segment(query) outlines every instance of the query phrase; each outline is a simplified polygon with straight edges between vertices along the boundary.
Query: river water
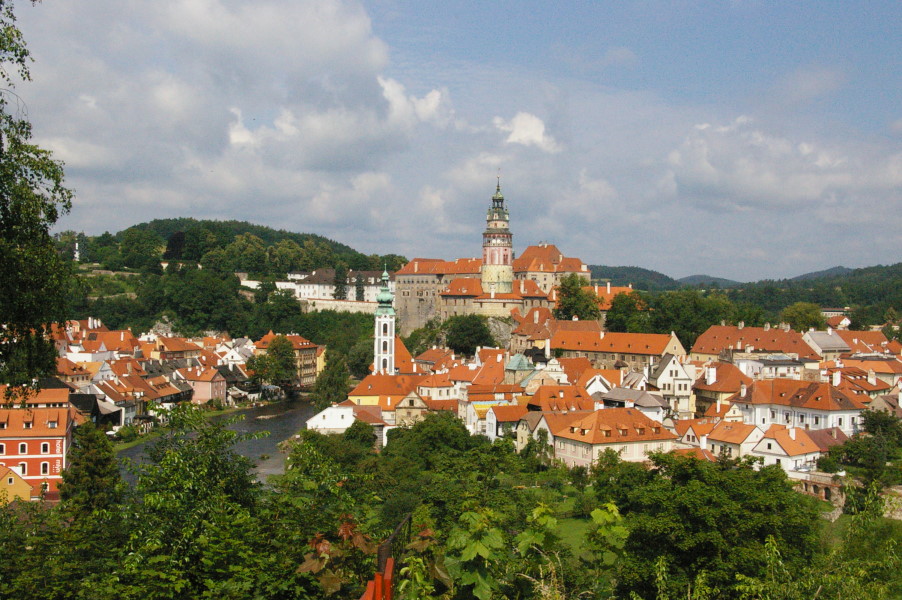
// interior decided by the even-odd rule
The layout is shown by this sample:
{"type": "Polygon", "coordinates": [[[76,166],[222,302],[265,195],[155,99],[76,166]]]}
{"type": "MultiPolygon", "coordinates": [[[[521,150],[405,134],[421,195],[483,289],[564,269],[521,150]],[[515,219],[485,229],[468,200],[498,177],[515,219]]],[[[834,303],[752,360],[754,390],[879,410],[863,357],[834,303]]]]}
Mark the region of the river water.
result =
{"type": "MultiPolygon", "coordinates": [[[[285,455],[279,452],[277,445],[305,428],[306,420],[313,416],[316,411],[308,401],[296,399],[289,401],[245,409],[215,418],[219,419],[240,416],[245,417],[229,425],[229,429],[244,433],[254,433],[269,432],[268,436],[238,442],[234,447],[238,453],[251,459],[256,466],[257,479],[264,483],[269,475],[284,473],[285,455]]],[[[146,445],[154,443],[154,439],[117,453],[120,458],[127,458],[136,463],[142,462],[146,445]]],[[[123,467],[123,477],[128,481],[133,482],[135,478],[123,467]]]]}

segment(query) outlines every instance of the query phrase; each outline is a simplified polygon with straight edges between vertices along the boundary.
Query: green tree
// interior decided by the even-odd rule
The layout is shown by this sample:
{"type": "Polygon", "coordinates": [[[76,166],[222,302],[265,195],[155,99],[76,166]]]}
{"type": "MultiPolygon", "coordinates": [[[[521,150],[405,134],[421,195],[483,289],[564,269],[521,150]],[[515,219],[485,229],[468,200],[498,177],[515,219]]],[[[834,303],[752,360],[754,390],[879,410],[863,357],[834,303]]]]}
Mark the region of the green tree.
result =
{"type": "Polygon", "coordinates": [[[563,320],[569,320],[575,317],[581,320],[597,320],[601,316],[597,297],[591,289],[583,289],[587,282],[577,274],[573,273],[562,278],[558,291],[558,302],[554,312],[555,318],[563,320]]]}
{"type": "Polygon", "coordinates": [[[0,295],[0,315],[4,325],[0,329],[0,382],[15,385],[31,384],[33,378],[53,373],[55,366],[56,353],[49,332],[54,323],[62,323],[66,317],[71,272],[56,250],[49,231],[59,217],[70,209],[73,194],[64,184],[63,164],[53,159],[51,153],[31,142],[32,128],[21,108],[21,100],[14,92],[14,74],[26,81],[30,79],[28,67],[30,55],[21,32],[17,29],[12,0],[0,0],[0,61],[4,66],[0,71],[0,83],[5,89],[0,90],[0,278],[6,292],[0,295]]]}
{"type": "Polygon", "coordinates": [[[348,367],[352,375],[358,378],[362,378],[367,375],[374,360],[374,351],[373,340],[369,338],[365,338],[360,340],[349,350],[347,360],[348,367]]]}
{"type": "Polygon", "coordinates": [[[122,240],[120,245],[124,266],[135,269],[158,270],[161,256],[161,251],[165,245],[162,239],[154,231],[137,227],[133,227],[126,230],[122,235],[122,240]]]}
{"type": "Polygon", "coordinates": [[[646,303],[638,292],[627,293],[619,293],[613,298],[610,309],[606,312],[605,327],[608,331],[617,332],[649,332],[650,323],[646,303]]]}
{"type": "Polygon", "coordinates": [[[355,301],[364,301],[365,297],[365,286],[364,277],[358,272],[355,278],[355,301]]]}
{"type": "Polygon", "coordinates": [[[789,323],[793,330],[800,332],[808,331],[811,327],[820,331],[826,327],[826,319],[821,312],[820,307],[816,304],[808,302],[797,302],[786,307],[781,313],[780,316],[781,321],[789,323]]]}
{"type": "Polygon", "coordinates": [[[122,501],[122,485],[118,461],[106,434],[89,421],[75,429],[73,443],[68,456],[68,465],[62,473],[62,482],[60,486],[60,497],[65,508],[74,514],[81,515],[89,514],[97,510],[110,510],[122,501]]]}
{"type": "Polygon", "coordinates": [[[265,354],[257,355],[250,357],[247,362],[247,368],[253,372],[252,379],[257,382],[283,386],[289,385],[297,379],[298,375],[293,344],[285,335],[276,335],[269,344],[265,354]]]}
{"type": "Polygon", "coordinates": [[[479,315],[457,315],[450,318],[444,323],[447,339],[447,345],[457,353],[473,356],[477,347],[494,347],[495,342],[488,327],[486,317],[479,315]]]}
{"type": "Polygon", "coordinates": [[[496,525],[497,515],[492,509],[481,508],[476,510],[464,512],[460,517],[458,525],[450,532],[447,543],[449,551],[446,563],[452,575],[461,587],[456,598],[474,597],[482,600],[488,600],[494,597],[500,585],[497,576],[497,565],[503,554],[505,542],[502,530],[496,525]]]}
{"type": "Polygon", "coordinates": [[[340,262],[335,266],[333,299],[343,300],[347,299],[347,285],[348,275],[347,264],[340,262]]]}
{"type": "Polygon", "coordinates": [[[321,410],[335,403],[341,402],[347,399],[349,388],[349,375],[345,358],[342,354],[327,349],[326,356],[326,364],[324,369],[317,378],[314,386],[313,395],[316,407],[321,410]]]}

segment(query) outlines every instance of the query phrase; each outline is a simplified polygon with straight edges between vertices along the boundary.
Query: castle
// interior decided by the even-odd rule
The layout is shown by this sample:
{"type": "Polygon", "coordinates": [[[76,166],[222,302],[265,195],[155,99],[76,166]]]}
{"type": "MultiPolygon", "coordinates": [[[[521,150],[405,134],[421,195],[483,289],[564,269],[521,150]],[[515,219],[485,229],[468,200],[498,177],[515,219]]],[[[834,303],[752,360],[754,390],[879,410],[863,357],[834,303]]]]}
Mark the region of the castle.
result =
{"type": "Polygon", "coordinates": [[[456,315],[477,314],[508,318],[515,309],[524,314],[532,307],[553,308],[556,302],[556,288],[562,277],[574,273],[590,281],[589,267],[579,259],[566,257],[551,243],[528,246],[518,258],[513,251],[513,235],[510,229],[510,216],[501,190],[499,178],[486,218],[486,227],[483,233],[482,259],[464,258],[448,261],[439,259],[415,258],[395,273],[395,305],[401,334],[406,335],[435,318],[443,320],[456,315]]]}

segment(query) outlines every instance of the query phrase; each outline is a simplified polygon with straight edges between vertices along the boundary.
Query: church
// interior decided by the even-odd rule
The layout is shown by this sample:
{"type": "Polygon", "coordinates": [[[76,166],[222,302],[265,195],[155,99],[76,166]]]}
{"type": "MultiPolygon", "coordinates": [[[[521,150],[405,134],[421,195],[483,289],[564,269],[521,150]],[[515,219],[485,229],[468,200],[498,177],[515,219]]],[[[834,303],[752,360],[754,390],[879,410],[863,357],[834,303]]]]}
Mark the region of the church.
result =
{"type": "Polygon", "coordinates": [[[590,281],[589,267],[577,258],[565,257],[552,243],[528,246],[519,257],[513,251],[513,234],[510,228],[510,215],[501,190],[499,179],[486,216],[486,227],[483,233],[482,258],[464,258],[448,261],[439,259],[415,258],[395,273],[395,303],[400,334],[406,335],[435,318],[443,320],[456,315],[476,314],[508,318],[515,309],[524,314],[533,307],[555,307],[557,287],[564,276],[574,273],[590,281]]]}

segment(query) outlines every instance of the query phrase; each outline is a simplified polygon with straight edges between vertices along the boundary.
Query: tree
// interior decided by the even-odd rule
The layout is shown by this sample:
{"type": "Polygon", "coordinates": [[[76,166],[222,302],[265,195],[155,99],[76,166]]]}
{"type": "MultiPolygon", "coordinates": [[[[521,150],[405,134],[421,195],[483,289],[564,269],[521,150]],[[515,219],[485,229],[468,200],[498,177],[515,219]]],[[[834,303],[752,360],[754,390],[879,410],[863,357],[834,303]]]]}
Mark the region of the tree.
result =
{"type": "Polygon", "coordinates": [[[781,312],[780,317],[781,321],[789,323],[793,330],[800,332],[804,332],[812,328],[822,331],[826,326],[826,319],[821,312],[820,307],[816,304],[808,302],[797,302],[788,306],[781,312]]]}
{"type": "Polygon", "coordinates": [[[70,270],[55,249],[50,230],[59,217],[70,209],[73,192],[64,186],[63,164],[53,159],[51,153],[31,143],[32,129],[21,108],[21,99],[13,93],[15,72],[24,81],[30,80],[28,66],[30,55],[21,32],[16,27],[12,1],[0,0],[0,60],[4,67],[0,71],[0,84],[7,89],[0,90],[0,278],[7,293],[0,294],[0,318],[3,322],[0,332],[0,382],[17,386],[32,383],[34,378],[54,372],[56,355],[49,333],[53,324],[66,321],[70,270]]]}
{"type": "Polygon", "coordinates": [[[270,341],[265,354],[250,357],[247,363],[248,369],[254,371],[252,378],[255,382],[279,385],[287,385],[297,379],[298,375],[293,344],[285,335],[277,335],[270,341]]]}
{"type": "Polygon", "coordinates": [[[355,297],[356,301],[364,301],[365,297],[365,291],[364,280],[363,276],[358,272],[355,278],[355,297]]]}
{"type": "Polygon", "coordinates": [[[352,375],[358,378],[362,378],[367,375],[374,360],[374,351],[373,340],[369,338],[364,338],[359,341],[348,351],[347,361],[348,367],[352,375]]]}
{"type": "Polygon", "coordinates": [[[618,293],[614,297],[605,318],[605,328],[612,332],[648,332],[650,326],[646,303],[637,292],[627,293],[618,293]]]}
{"type": "Polygon", "coordinates": [[[349,376],[345,358],[342,354],[332,351],[326,351],[326,366],[316,379],[313,394],[316,407],[321,410],[333,404],[346,400],[349,389],[349,376]]]}
{"type": "Polygon", "coordinates": [[[582,289],[587,281],[575,273],[571,273],[563,278],[558,289],[558,302],[557,307],[554,311],[555,318],[563,320],[569,320],[575,317],[581,320],[597,320],[601,316],[597,297],[591,289],[582,289]]]}
{"type": "Polygon", "coordinates": [[[120,476],[118,461],[106,434],[89,421],[75,429],[73,444],[69,454],[68,466],[62,473],[62,483],[60,487],[60,497],[66,509],[77,515],[86,515],[98,510],[107,510],[113,508],[120,502],[122,495],[122,482],[120,476]]]}
{"type": "Polygon", "coordinates": [[[495,342],[488,327],[485,317],[480,315],[458,315],[450,318],[445,323],[447,334],[447,345],[457,353],[468,355],[473,355],[477,347],[495,346],[495,342]]]}
{"type": "Polygon", "coordinates": [[[335,267],[333,299],[347,300],[347,285],[348,273],[346,264],[340,261],[335,267]]]}

